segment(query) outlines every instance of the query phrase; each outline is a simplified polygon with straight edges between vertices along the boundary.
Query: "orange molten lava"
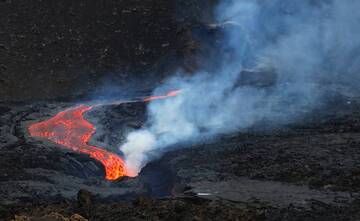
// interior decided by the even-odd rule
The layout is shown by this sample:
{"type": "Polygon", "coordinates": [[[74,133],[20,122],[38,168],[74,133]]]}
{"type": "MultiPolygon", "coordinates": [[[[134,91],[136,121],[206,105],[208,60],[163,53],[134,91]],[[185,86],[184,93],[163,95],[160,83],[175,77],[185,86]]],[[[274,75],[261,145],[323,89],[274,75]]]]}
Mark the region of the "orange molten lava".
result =
{"type": "Polygon", "coordinates": [[[180,90],[174,90],[169,92],[165,95],[155,96],[151,96],[146,98],[145,97],[143,101],[146,102],[152,101],[155,100],[163,99],[176,96],[182,91],[180,90]]]}
{"type": "MultiPolygon", "coordinates": [[[[108,152],[103,148],[90,145],[88,143],[92,136],[96,131],[95,126],[84,118],[83,114],[93,108],[93,106],[81,105],[60,112],[53,117],[45,121],[44,121],[30,125],[29,132],[32,137],[37,137],[44,138],[56,143],[76,152],[86,154],[102,163],[105,167],[106,179],[110,180],[114,180],[127,175],[132,174],[126,170],[124,162],[121,157],[114,153],[108,152]]],[[[181,92],[178,90],[172,91],[162,96],[153,96],[142,99],[145,102],[172,97],[177,95],[181,92]]]]}
{"type": "Polygon", "coordinates": [[[68,148],[74,151],[86,154],[99,161],[104,165],[106,174],[106,179],[111,180],[115,180],[126,175],[126,172],[123,160],[117,155],[107,151],[99,147],[88,145],[88,143],[91,137],[95,132],[95,127],[84,118],[83,114],[92,108],[91,106],[80,105],[80,106],[63,111],[59,113],[51,119],[31,125],[29,128],[29,132],[31,136],[44,138],[68,148]]]}

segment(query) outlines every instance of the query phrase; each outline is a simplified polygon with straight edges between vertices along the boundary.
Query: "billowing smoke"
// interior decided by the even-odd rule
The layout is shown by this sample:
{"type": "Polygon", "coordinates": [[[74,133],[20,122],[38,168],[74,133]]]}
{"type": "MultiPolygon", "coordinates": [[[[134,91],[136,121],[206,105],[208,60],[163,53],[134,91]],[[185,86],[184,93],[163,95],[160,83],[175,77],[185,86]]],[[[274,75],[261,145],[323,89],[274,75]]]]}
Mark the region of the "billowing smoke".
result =
{"type": "Polygon", "coordinates": [[[217,67],[212,71],[201,71],[191,76],[185,76],[180,71],[154,92],[162,91],[169,87],[183,90],[177,97],[152,102],[148,108],[148,122],[144,128],[129,134],[127,142],[121,148],[125,156],[127,165],[135,175],[152,158],[154,152],[160,152],[180,142],[195,142],[199,139],[214,136],[221,133],[229,133],[242,130],[259,124],[280,125],[296,121],[314,108],[333,90],[345,90],[355,93],[360,81],[360,12],[360,1],[352,0],[315,1],[311,0],[277,0],[267,1],[245,0],[223,0],[217,8],[217,23],[208,25],[220,29],[226,34],[215,62],[217,67]],[[252,74],[270,76],[271,86],[259,86],[243,82],[252,74]]]}

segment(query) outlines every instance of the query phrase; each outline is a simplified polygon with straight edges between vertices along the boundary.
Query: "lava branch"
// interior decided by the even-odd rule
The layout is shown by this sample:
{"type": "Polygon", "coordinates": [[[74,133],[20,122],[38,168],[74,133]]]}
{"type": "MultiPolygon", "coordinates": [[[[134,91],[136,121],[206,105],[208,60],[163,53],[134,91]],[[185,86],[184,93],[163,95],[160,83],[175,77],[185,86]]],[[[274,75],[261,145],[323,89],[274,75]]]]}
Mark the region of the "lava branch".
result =
{"type": "MultiPolygon", "coordinates": [[[[80,105],[60,112],[53,117],[47,120],[30,125],[28,129],[30,136],[44,138],[73,151],[89,155],[92,158],[102,163],[105,169],[106,179],[109,180],[116,180],[124,176],[130,176],[131,172],[127,171],[123,159],[118,155],[108,151],[102,147],[93,146],[88,144],[92,136],[96,130],[95,126],[84,118],[84,114],[95,106],[80,105]]],[[[180,93],[180,89],[179,90],[171,91],[165,95],[147,97],[142,99],[143,102],[149,102],[155,100],[163,99],[176,96],[180,93]]]]}

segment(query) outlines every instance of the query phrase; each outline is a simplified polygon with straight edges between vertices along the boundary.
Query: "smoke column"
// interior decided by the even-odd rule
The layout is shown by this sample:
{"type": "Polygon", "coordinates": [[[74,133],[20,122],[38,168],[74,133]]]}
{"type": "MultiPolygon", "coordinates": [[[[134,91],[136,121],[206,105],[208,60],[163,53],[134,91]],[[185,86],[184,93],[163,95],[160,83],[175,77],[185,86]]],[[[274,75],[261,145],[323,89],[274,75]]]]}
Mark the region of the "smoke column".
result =
{"type": "Polygon", "coordinates": [[[325,0],[321,1],[303,0],[281,0],[265,1],[243,0],[224,1],[216,8],[217,20],[225,34],[222,46],[216,60],[219,67],[212,71],[200,71],[192,76],[185,76],[178,72],[156,91],[169,87],[182,89],[182,93],[176,97],[150,103],[148,107],[148,122],[143,129],[130,133],[125,144],[120,147],[125,156],[127,166],[136,175],[147,162],[152,159],[154,153],[160,153],[178,142],[195,142],[199,139],[214,136],[220,133],[229,133],[246,129],[262,122],[271,125],[280,125],[294,122],[308,113],[322,101],[332,89],[353,94],[360,94],[357,90],[360,77],[360,1],[354,0],[325,0]],[[239,84],[240,74],[245,69],[272,71],[277,75],[274,86],[265,88],[239,84]]]}

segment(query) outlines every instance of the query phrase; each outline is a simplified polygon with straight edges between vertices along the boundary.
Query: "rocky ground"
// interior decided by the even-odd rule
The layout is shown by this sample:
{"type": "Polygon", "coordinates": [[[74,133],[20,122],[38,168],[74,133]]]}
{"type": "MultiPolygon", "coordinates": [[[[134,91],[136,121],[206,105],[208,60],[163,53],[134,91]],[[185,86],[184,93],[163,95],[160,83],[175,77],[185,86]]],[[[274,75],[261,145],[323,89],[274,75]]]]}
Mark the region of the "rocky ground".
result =
{"type": "MultiPolygon", "coordinates": [[[[340,94],[336,90],[329,92],[331,98],[297,123],[277,128],[265,123],[240,132],[194,143],[179,144],[156,158],[143,169],[138,177],[109,182],[104,179],[104,169],[100,163],[84,155],[69,151],[49,142],[29,137],[27,129],[29,124],[46,119],[67,108],[85,102],[112,97],[127,99],[149,95],[151,89],[173,70],[180,67],[190,73],[197,69],[200,60],[212,55],[207,48],[213,45],[211,38],[217,35],[216,31],[207,29],[205,24],[212,21],[211,8],[216,0],[167,1],[163,0],[79,1],[3,0],[0,4],[0,70],[0,220],[233,220],[360,220],[360,98],[350,93],[340,94]],[[209,42],[199,38],[205,34],[209,42]]],[[[124,141],[127,133],[142,126],[146,116],[146,104],[141,102],[96,107],[85,115],[96,126],[97,131],[90,143],[115,152],[124,141]]],[[[268,86],[271,81],[261,80],[260,86],[268,86]]],[[[242,83],[253,84],[251,78],[247,81],[245,76],[242,83]]]]}
{"type": "Polygon", "coordinates": [[[71,99],[87,96],[94,93],[98,96],[110,93],[122,93],[117,89],[121,85],[129,91],[134,86],[130,80],[140,88],[150,87],[165,76],[180,64],[184,63],[183,58],[190,51],[188,26],[191,21],[200,20],[201,15],[206,14],[203,6],[211,7],[202,0],[184,1],[152,0],[88,1],[84,0],[74,1],[51,1],[33,0],[29,1],[13,0],[0,1],[0,79],[0,100],[7,100],[18,101],[40,99],[52,99],[56,98],[71,99]],[[135,81],[136,78],[143,79],[147,76],[147,81],[135,81]]]}
{"type": "MultiPolygon", "coordinates": [[[[66,220],[75,214],[91,220],[121,220],[125,219],[176,220],[356,220],[360,218],[360,188],[360,151],[358,147],[360,142],[359,103],[357,98],[343,98],[345,107],[327,108],[327,113],[309,119],[305,122],[271,130],[250,129],[237,134],[224,135],[215,139],[184,146],[178,145],[171,151],[146,166],[138,177],[133,179],[127,178],[114,182],[105,181],[102,165],[83,155],[70,152],[53,144],[32,138],[27,135],[26,126],[35,120],[43,119],[73,104],[66,103],[10,104],[1,104],[2,131],[1,136],[0,194],[1,204],[0,214],[3,219],[31,217],[39,217],[50,220],[52,216],[60,216],[59,220],[66,220]]],[[[100,144],[110,150],[116,152],[119,144],[123,143],[126,132],[140,127],[144,123],[145,103],[137,103],[103,106],[94,109],[85,116],[97,126],[97,133],[91,142],[96,145],[100,144]]]]}

